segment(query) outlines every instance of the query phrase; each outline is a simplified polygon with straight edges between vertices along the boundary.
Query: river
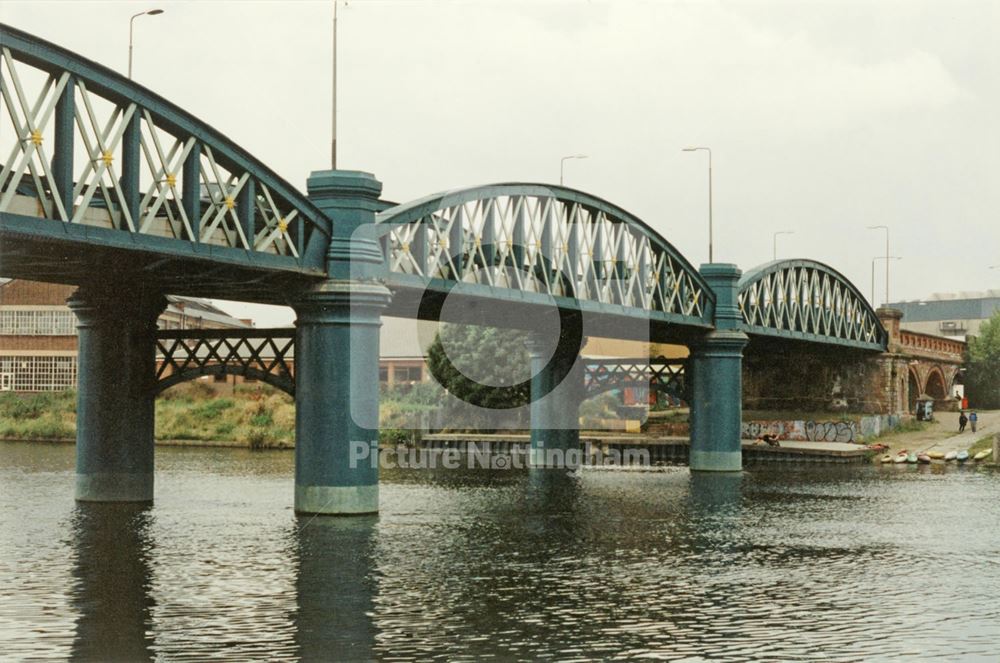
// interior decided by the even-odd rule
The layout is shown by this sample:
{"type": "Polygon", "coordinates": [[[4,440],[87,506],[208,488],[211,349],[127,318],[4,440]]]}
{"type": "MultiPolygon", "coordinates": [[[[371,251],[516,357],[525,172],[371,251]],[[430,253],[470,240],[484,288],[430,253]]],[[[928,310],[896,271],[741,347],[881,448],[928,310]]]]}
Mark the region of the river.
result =
{"type": "Polygon", "coordinates": [[[157,449],[156,505],[148,507],[73,502],[73,447],[0,442],[0,656],[17,659],[200,660],[211,658],[293,660],[429,660],[624,658],[847,661],[907,658],[996,661],[1000,645],[1000,471],[983,467],[757,465],[738,476],[692,475],[683,467],[656,473],[589,471],[580,473],[485,470],[384,470],[380,516],[345,518],[296,517],[292,511],[293,453],[162,447],[157,449]]]}

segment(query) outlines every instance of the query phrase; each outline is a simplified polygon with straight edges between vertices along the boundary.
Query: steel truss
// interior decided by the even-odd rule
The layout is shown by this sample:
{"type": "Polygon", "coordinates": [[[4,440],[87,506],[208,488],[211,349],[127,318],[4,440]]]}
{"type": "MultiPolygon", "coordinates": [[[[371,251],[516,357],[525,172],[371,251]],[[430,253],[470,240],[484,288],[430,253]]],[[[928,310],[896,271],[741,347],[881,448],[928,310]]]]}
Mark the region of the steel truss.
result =
{"type": "Polygon", "coordinates": [[[391,283],[418,287],[436,282],[478,286],[487,296],[505,291],[540,294],[598,304],[621,313],[703,325],[712,323],[715,296],[700,275],[678,251],[644,223],[622,209],[582,192],[555,186],[524,184],[497,184],[441,194],[384,210],[377,216],[391,283]]]}
{"type": "Polygon", "coordinates": [[[161,330],[156,333],[157,355],[156,394],[181,382],[208,375],[238,375],[264,382],[293,395],[295,391],[294,370],[295,328],[273,328],[269,329],[219,329],[161,330]]]}
{"type": "Polygon", "coordinates": [[[285,257],[299,264],[314,233],[324,248],[330,224],[308,199],[222,135],[165,100],[104,67],[54,45],[7,26],[0,26],[0,150],[0,214],[33,217],[127,232],[155,247],[163,238],[285,257]]]}
{"type": "Polygon", "coordinates": [[[854,285],[834,269],[821,263],[805,260],[793,260],[768,263],[745,274],[739,282],[739,305],[748,334],[820,342],[869,350],[886,350],[887,335],[875,312],[854,285]]]}
{"type": "Polygon", "coordinates": [[[688,401],[688,384],[686,378],[686,359],[667,359],[661,357],[649,359],[642,358],[634,359],[598,360],[584,358],[585,368],[585,391],[587,399],[609,390],[631,387],[646,387],[688,401]]]}

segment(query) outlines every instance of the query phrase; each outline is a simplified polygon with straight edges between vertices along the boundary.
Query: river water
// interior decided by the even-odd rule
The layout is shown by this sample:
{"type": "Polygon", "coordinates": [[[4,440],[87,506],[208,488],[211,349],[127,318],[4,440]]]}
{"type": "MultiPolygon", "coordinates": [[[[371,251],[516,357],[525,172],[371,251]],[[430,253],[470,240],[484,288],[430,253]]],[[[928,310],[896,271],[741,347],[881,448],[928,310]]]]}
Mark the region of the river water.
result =
{"type": "Polygon", "coordinates": [[[155,507],[73,503],[73,447],[0,442],[0,657],[111,660],[158,659],[389,660],[569,659],[620,658],[849,661],[905,658],[997,661],[1000,650],[1000,472],[984,467],[754,466],[740,476],[691,475],[684,467],[658,473],[591,471],[580,473],[477,470],[384,470],[379,517],[297,518],[292,511],[293,453],[158,447],[155,507]]]}

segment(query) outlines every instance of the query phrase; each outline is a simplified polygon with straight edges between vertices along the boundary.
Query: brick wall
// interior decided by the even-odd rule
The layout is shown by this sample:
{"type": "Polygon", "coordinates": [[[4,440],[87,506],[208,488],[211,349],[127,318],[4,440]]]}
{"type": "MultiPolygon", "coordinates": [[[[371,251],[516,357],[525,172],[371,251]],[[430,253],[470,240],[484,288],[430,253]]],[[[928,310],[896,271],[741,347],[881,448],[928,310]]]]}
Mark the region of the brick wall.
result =
{"type": "Polygon", "coordinates": [[[33,281],[19,280],[14,280],[0,287],[0,305],[32,305],[37,306],[54,305],[63,306],[75,290],[75,286],[45,283],[33,281]]]}

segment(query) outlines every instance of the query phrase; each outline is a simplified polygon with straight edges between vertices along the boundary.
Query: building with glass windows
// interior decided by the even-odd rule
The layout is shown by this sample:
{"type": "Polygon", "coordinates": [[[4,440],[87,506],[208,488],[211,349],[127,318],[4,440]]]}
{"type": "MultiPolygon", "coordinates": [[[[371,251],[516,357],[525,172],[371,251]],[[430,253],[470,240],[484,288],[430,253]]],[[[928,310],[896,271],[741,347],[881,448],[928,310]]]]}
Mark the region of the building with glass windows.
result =
{"type": "MultiPolygon", "coordinates": [[[[77,372],[77,319],[65,302],[76,287],[21,280],[0,280],[0,391],[52,391],[75,387],[77,372]]],[[[234,318],[207,300],[168,296],[168,306],[158,320],[160,329],[217,328],[244,328],[253,326],[251,321],[234,318]]]]}

